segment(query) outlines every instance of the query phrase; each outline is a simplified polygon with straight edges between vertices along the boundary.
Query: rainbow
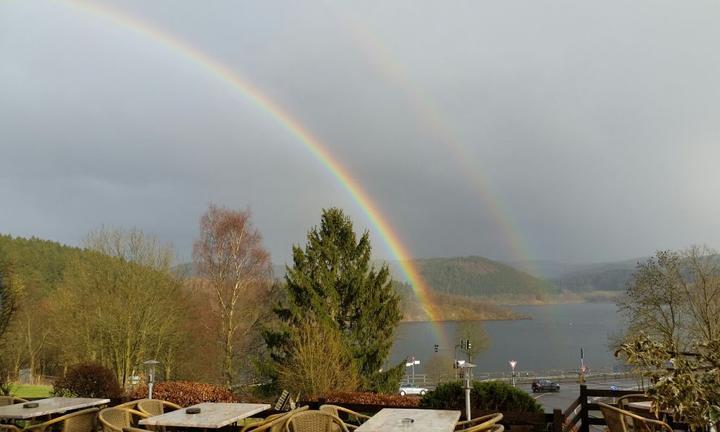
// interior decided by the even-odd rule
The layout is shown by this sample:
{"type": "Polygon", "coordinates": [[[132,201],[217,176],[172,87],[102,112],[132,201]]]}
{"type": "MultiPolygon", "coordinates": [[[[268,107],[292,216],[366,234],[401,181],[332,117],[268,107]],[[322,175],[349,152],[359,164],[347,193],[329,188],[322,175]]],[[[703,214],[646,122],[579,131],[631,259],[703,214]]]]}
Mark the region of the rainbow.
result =
{"type": "Polygon", "coordinates": [[[399,262],[405,276],[410,283],[427,316],[430,321],[437,321],[437,315],[430,297],[430,290],[411,260],[411,255],[387,219],[359,183],[353,178],[351,174],[328,150],[319,140],[298,121],[267,96],[228,67],[174,36],[108,6],[68,0],[61,3],[88,14],[101,17],[138,35],[146,37],[171,50],[185,59],[201,67],[233,88],[266,113],[303,144],[306,149],[337,179],[350,194],[383,239],[392,254],[399,262]]]}
{"type": "MultiPolygon", "coordinates": [[[[502,230],[514,260],[529,261],[531,256],[530,247],[520,234],[510,214],[490,188],[488,180],[476,163],[477,158],[456,134],[429,94],[420,86],[413,82],[406,70],[386,47],[367,27],[360,24],[353,17],[334,9],[337,13],[335,17],[343,21],[343,28],[349,28],[352,36],[358,46],[365,52],[368,59],[396,88],[401,88],[410,100],[409,104],[423,120],[418,123],[424,125],[431,131],[433,138],[437,139],[439,144],[446,145],[463,175],[474,188],[479,199],[485,204],[495,225],[502,230]]],[[[338,4],[328,2],[328,6],[338,4]]]]}

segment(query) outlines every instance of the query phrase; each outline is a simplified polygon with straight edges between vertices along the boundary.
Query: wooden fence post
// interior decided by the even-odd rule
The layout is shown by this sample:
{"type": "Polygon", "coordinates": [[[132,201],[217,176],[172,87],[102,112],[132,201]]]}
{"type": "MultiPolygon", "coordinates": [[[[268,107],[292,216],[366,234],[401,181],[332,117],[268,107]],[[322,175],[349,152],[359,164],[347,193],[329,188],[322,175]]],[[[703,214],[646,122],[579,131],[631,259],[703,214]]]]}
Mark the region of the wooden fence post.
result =
{"type": "Polygon", "coordinates": [[[563,415],[561,410],[559,409],[554,409],[553,411],[553,415],[552,432],[562,432],[563,424],[563,415]]]}
{"type": "Polygon", "coordinates": [[[584,385],[580,385],[580,395],[581,409],[580,413],[581,417],[581,423],[580,432],[589,432],[589,420],[588,403],[587,386],[583,384],[584,385]]]}

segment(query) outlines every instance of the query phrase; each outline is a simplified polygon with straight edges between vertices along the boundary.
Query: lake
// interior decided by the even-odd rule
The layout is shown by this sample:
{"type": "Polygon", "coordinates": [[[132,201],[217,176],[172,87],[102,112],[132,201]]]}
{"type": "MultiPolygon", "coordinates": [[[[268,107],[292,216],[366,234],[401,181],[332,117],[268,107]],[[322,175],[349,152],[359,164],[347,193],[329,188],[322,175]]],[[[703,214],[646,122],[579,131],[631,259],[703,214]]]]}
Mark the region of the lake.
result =
{"type": "Polygon", "coordinates": [[[554,370],[578,370],[580,349],[584,351],[585,363],[591,371],[610,370],[617,364],[608,346],[609,337],[618,334],[622,327],[616,305],[607,303],[585,303],[532,306],[513,306],[513,310],[532,319],[526,320],[508,321],[417,323],[400,323],[395,343],[392,349],[390,363],[395,364],[412,355],[421,362],[416,368],[416,373],[423,373],[423,364],[431,360],[437,361],[441,357],[453,358],[454,345],[459,343],[462,334],[483,328],[489,339],[488,349],[477,356],[473,361],[477,366],[475,375],[485,372],[509,372],[508,360],[517,360],[517,370],[543,373],[554,370]],[[439,354],[434,353],[434,344],[439,344],[439,354]]]}

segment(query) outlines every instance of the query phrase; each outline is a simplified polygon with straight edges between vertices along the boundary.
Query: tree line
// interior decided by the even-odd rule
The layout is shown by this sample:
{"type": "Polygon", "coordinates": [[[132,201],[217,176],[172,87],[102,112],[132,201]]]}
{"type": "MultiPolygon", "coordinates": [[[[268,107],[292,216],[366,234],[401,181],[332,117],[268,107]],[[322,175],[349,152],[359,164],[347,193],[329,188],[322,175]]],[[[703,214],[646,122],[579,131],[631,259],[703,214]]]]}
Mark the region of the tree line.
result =
{"type": "Polygon", "coordinates": [[[369,233],[356,236],[351,220],[339,209],[324,210],[320,225],[309,230],[306,246],[293,246],[293,261],[283,281],[273,279],[271,260],[249,210],[233,210],[211,205],[201,219],[193,249],[194,275],[181,275],[173,269],[174,250],[154,237],[136,229],[101,228],[88,234],[78,249],[48,241],[0,236],[0,366],[3,378],[16,376],[21,369],[29,369],[34,376],[61,376],[71,364],[90,361],[107,366],[124,386],[143,372],[143,360],[159,359],[163,379],[184,379],[218,383],[234,388],[248,383],[265,382],[312,394],[331,389],[395,391],[403,370],[400,364],[382,371],[401,315],[399,304],[387,266],[372,267],[369,233]]]}

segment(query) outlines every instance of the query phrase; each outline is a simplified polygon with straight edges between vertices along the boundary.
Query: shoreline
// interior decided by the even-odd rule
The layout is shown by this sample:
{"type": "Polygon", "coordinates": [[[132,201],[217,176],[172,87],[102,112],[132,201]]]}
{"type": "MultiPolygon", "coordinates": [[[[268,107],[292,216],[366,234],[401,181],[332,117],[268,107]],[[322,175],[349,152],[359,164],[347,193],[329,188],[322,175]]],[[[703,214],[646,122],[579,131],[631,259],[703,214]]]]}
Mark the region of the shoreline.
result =
{"type": "MultiPolygon", "coordinates": [[[[510,302],[506,301],[500,302],[486,302],[486,304],[502,308],[510,308],[516,306],[548,306],[559,305],[582,304],[615,304],[617,298],[621,295],[620,292],[596,292],[588,293],[590,294],[594,293],[598,296],[589,296],[574,295],[563,298],[555,298],[551,300],[541,301],[516,301],[510,302]]],[[[422,318],[413,318],[407,319],[403,318],[399,323],[441,323],[464,322],[503,321],[513,321],[532,320],[531,316],[523,314],[507,309],[508,317],[497,317],[462,319],[453,319],[455,318],[433,320],[422,318]]]]}

